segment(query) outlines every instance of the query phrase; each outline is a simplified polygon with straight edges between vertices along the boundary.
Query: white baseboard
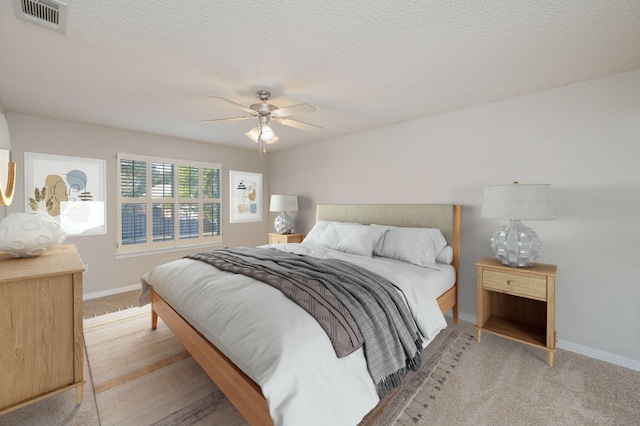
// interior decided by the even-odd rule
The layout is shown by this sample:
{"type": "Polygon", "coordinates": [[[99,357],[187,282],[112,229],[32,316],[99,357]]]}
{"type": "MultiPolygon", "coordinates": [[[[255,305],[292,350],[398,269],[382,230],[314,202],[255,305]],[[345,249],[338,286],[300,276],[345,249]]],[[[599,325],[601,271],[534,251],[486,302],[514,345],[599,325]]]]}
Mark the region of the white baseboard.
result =
{"type": "Polygon", "coordinates": [[[136,290],[141,290],[141,283],[135,284],[97,292],[85,294],[83,296],[83,300],[88,300],[112,295],[125,292],[136,290]]]}
{"type": "Polygon", "coordinates": [[[557,339],[557,348],[569,351],[595,359],[601,360],[613,364],[628,368],[636,371],[640,371],[640,361],[618,355],[597,349],[560,339],[557,339]]]}
{"type": "Polygon", "coordinates": [[[468,314],[463,312],[459,312],[459,319],[475,324],[476,322],[476,317],[473,315],[468,314]]]}
{"type": "MultiPolygon", "coordinates": [[[[637,371],[640,371],[640,361],[604,351],[564,340],[558,338],[556,348],[561,349],[576,353],[590,358],[599,360],[627,368],[637,371]]],[[[476,316],[467,313],[459,312],[459,319],[476,324],[476,316]]],[[[451,311],[446,315],[451,317],[451,311]]]]}

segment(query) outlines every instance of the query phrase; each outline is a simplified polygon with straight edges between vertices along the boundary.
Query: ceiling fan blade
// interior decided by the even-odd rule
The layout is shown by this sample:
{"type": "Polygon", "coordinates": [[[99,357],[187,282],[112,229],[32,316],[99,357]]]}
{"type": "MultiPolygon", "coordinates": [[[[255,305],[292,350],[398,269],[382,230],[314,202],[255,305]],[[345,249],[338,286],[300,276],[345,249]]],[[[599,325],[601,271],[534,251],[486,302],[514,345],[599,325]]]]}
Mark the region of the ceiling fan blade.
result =
{"type": "Polygon", "coordinates": [[[318,132],[322,131],[322,127],[317,126],[299,121],[291,119],[284,118],[282,119],[277,119],[278,122],[284,125],[304,130],[314,132],[318,132]]]}
{"type": "Polygon", "coordinates": [[[250,114],[255,115],[256,115],[256,111],[253,110],[248,107],[229,100],[227,99],[215,96],[209,96],[209,98],[214,100],[223,102],[229,105],[242,110],[250,114]]]}
{"type": "MultiPolygon", "coordinates": [[[[248,137],[256,143],[258,143],[258,139],[261,133],[260,127],[258,126],[253,127],[250,131],[245,133],[248,137]]],[[[272,144],[278,141],[280,137],[276,136],[270,141],[265,143],[268,144],[272,144]]]]}
{"type": "Polygon", "coordinates": [[[312,112],[317,111],[314,107],[308,104],[304,103],[305,104],[300,104],[287,107],[280,108],[275,110],[271,112],[272,116],[277,118],[280,117],[285,117],[298,114],[312,112]]]}
{"type": "Polygon", "coordinates": [[[248,116],[244,117],[233,117],[229,118],[213,119],[205,120],[199,122],[201,123],[208,123],[222,121],[234,121],[241,120],[254,119],[254,117],[248,116]]]}

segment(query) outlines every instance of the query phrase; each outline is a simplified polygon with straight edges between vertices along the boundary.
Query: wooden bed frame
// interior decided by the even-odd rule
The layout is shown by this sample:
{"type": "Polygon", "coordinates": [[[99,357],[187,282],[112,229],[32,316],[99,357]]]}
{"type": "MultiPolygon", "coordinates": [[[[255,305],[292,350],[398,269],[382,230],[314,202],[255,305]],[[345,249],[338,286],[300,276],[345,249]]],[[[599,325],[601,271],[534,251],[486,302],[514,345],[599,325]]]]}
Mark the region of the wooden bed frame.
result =
{"type": "MultiPolygon", "coordinates": [[[[152,311],[152,329],[156,329],[159,316],[183,345],[251,426],[273,425],[268,406],[259,386],[193,327],[165,301],[153,290],[151,295],[152,311]]],[[[452,309],[454,323],[458,323],[458,286],[460,250],[461,205],[417,204],[389,205],[362,204],[364,205],[318,205],[316,219],[369,224],[415,227],[439,228],[453,249],[453,265],[456,271],[456,282],[453,287],[438,298],[438,303],[443,314],[452,309]]]]}

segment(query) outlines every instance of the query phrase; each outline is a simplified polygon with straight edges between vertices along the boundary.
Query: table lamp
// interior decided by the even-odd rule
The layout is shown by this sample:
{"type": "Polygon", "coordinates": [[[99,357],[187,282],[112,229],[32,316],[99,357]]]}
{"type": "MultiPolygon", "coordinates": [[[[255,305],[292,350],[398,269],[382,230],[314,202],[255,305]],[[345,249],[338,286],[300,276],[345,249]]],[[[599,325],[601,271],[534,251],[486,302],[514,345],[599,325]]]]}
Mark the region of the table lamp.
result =
{"type": "Polygon", "coordinates": [[[278,234],[288,234],[292,232],[294,228],[294,219],[286,213],[289,211],[298,211],[298,201],[297,196],[291,195],[271,195],[270,204],[270,212],[282,212],[275,218],[274,225],[275,229],[278,234]]]}
{"type": "Polygon", "coordinates": [[[555,220],[553,200],[550,184],[521,184],[514,182],[510,185],[489,186],[485,188],[481,214],[482,218],[511,220],[509,224],[497,230],[491,238],[491,246],[497,259],[506,265],[514,267],[530,267],[538,256],[541,246],[541,242],[537,234],[530,228],[523,225],[520,220],[555,220]]]}

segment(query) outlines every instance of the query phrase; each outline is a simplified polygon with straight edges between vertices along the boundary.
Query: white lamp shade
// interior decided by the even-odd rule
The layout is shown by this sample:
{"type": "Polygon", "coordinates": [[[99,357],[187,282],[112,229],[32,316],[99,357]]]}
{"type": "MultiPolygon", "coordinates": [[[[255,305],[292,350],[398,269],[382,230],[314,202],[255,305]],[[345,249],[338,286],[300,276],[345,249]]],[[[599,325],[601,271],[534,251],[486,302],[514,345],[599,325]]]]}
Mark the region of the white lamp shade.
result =
{"type": "MultiPolygon", "coordinates": [[[[248,132],[245,133],[248,137],[256,143],[258,143],[261,132],[261,128],[259,126],[255,126],[253,129],[248,132]]],[[[263,140],[266,144],[271,144],[276,143],[279,139],[279,137],[274,135],[273,139],[269,141],[263,140]]]]}
{"type": "Polygon", "coordinates": [[[272,142],[275,137],[275,133],[274,132],[270,127],[269,125],[265,124],[261,127],[261,132],[260,137],[265,143],[269,143],[272,142]]]}
{"type": "Polygon", "coordinates": [[[516,183],[509,185],[490,186],[485,188],[481,213],[481,217],[491,219],[524,220],[550,220],[555,219],[554,206],[551,185],[547,184],[521,184],[516,183]]]}
{"type": "Polygon", "coordinates": [[[298,201],[297,196],[293,195],[271,195],[270,204],[270,212],[285,212],[298,211],[298,201]]]}

